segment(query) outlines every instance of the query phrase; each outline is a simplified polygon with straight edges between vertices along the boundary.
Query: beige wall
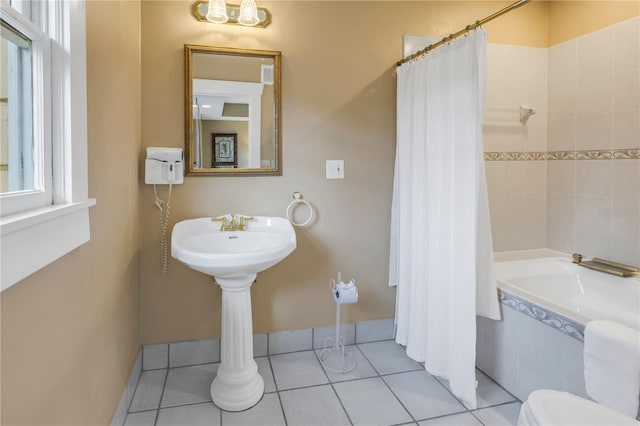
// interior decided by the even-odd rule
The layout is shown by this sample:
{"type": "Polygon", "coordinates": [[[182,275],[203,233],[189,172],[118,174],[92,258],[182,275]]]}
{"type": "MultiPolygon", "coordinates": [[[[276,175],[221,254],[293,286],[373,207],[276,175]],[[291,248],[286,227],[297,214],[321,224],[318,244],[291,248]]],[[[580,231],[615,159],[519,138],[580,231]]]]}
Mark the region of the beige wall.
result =
{"type": "Polygon", "coordinates": [[[1,368],[2,411],[0,422],[4,425],[75,425],[109,425],[139,348],[139,217],[140,99],[140,4],[135,2],[88,2],[87,6],[87,31],[89,196],[97,198],[97,205],[91,208],[91,241],[12,287],[1,294],[1,368]]]}
{"type": "MultiPolygon", "coordinates": [[[[444,36],[511,3],[479,1],[461,2],[358,2],[290,1],[262,2],[273,14],[273,22],[267,29],[250,29],[233,26],[218,27],[196,21],[191,15],[189,2],[167,1],[144,1],[142,14],[143,74],[142,121],[144,145],[182,146],[184,133],[182,45],[193,44],[283,51],[283,132],[284,166],[283,177],[253,178],[186,178],[184,186],[174,189],[172,224],[181,219],[235,212],[282,216],[293,191],[299,191],[315,206],[319,218],[309,229],[297,229],[299,248],[280,264],[262,274],[253,289],[254,331],[261,332],[329,324],[333,322],[333,306],[326,290],[327,280],[339,271],[357,277],[361,291],[360,302],[342,310],[345,322],[393,316],[394,291],[386,286],[389,209],[395,144],[395,81],[392,64],[400,58],[403,34],[444,36]],[[324,160],[345,159],[346,179],[328,182],[324,177],[324,160]]],[[[219,334],[220,289],[211,285],[209,278],[171,260],[169,276],[160,277],[158,257],[159,226],[153,219],[152,188],[142,188],[142,341],[148,343],[214,336],[219,334]]],[[[535,1],[484,26],[490,43],[546,48],[562,37],[557,34],[566,21],[573,21],[574,33],[586,33],[638,14],[633,2],[556,2],[535,1]],[[605,3],[615,12],[598,8],[605,3]]]]}
{"type": "Polygon", "coordinates": [[[640,15],[640,2],[636,0],[608,1],[549,1],[549,47],[563,42],[595,31],[640,15]]]}
{"type": "MultiPolygon", "coordinates": [[[[231,213],[283,216],[293,192],[298,191],[314,205],[318,217],[312,227],[297,230],[298,249],[280,264],[261,274],[252,290],[255,333],[327,325],[334,322],[335,306],[328,292],[328,280],[340,271],[357,279],[360,290],[360,303],[344,307],[342,313],[344,322],[393,317],[395,290],[387,286],[389,217],[395,144],[395,83],[393,64],[401,58],[403,34],[445,35],[511,2],[262,2],[272,12],[273,22],[266,30],[214,25],[196,21],[191,14],[191,1],[146,1],[142,3],[142,137],[144,146],[184,146],[183,44],[195,44],[282,51],[283,177],[187,177],[183,186],[173,188],[171,225],[182,219],[231,213]],[[345,159],[345,180],[325,180],[326,159],[345,159]]],[[[142,342],[149,343],[219,336],[220,316],[220,289],[212,284],[210,278],[171,260],[167,277],[161,277],[159,259],[159,225],[151,187],[143,186],[141,200],[142,342]]],[[[546,4],[533,3],[486,26],[490,42],[547,46],[546,4]]]]}

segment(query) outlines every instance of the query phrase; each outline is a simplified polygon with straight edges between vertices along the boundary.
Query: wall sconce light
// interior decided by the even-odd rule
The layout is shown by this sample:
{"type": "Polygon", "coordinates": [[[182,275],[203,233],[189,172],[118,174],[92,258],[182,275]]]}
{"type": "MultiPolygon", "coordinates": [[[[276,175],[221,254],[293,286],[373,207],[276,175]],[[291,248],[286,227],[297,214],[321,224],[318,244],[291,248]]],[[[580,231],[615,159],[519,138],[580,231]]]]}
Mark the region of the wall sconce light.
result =
{"type": "Polygon", "coordinates": [[[210,0],[208,4],[208,9],[205,18],[209,21],[213,23],[217,23],[221,24],[227,22],[228,22],[229,18],[227,12],[227,8],[225,0],[210,0]]]}
{"type": "Polygon", "coordinates": [[[269,25],[271,20],[271,15],[267,9],[257,7],[255,0],[242,0],[240,5],[228,4],[223,0],[200,0],[195,2],[193,12],[196,19],[202,22],[208,22],[222,24],[222,23],[249,26],[253,26],[263,28],[269,25]]]}

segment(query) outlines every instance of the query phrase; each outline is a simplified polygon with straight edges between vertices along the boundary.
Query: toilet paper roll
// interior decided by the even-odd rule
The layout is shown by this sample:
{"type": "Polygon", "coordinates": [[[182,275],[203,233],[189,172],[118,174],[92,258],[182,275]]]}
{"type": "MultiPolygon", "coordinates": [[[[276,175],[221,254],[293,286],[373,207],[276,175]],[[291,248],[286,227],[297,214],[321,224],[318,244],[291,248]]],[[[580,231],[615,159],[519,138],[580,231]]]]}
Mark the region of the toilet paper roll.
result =
{"type": "Polygon", "coordinates": [[[358,291],[352,278],[348,283],[341,282],[337,283],[333,291],[333,295],[334,299],[337,304],[352,304],[357,302],[358,298],[358,291]]]}

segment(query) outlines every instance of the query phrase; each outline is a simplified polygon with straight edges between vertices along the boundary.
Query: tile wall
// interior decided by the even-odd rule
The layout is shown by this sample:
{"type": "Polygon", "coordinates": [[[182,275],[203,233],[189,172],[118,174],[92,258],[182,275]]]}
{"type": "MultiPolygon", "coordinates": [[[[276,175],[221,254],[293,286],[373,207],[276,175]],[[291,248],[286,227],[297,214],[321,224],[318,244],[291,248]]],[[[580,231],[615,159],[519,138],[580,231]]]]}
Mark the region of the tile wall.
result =
{"type": "Polygon", "coordinates": [[[635,265],[640,264],[640,123],[640,18],[635,18],[546,49],[513,46],[489,45],[487,89],[484,127],[485,159],[495,252],[546,247],[565,252],[581,252],[587,257],[603,257],[635,265]],[[524,124],[520,124],[517,109],[522,103],[535,108],[537,113],[524,124]]]}
{"type": "Polygon", "coordinates": [[[585,398],[589,398],[585,391],[583,357],[584,343],[545,324],[503,304],[501,305],[503,321],[495,321],[477,316],[477,367],[518,398],[524,402],[531,392],[538,389],[549,389],[569,392],[585,398]]]}
{"type": "Polygon", "coordinates": [[[566,252],[581,252],[587,257],[603,257],[635,265],[640,264],[640,133],[640,17],[549,47],[549,72],[548,149],[549,153],[562,152],[566,160],[551,159],[547,163],[547,247],[566,252]]]}
{"type": "MultiPolygon", "coordinates": [[[[178,342],[143,345],[142,356],[142,370],[148,370],[186,366],[220,361],[220,338],[215,338],[178,342]]],[[[310,328],[282,331],[253,335],[253,342],[254,357],[317,349],[322,349],[325,344],[325,338],[335,338],[335,326],[310,328]]],[[[344,345],[349,345],[393,339],[394,331],[394,319],[381,319],[340,325],[340,336],[344,345]]]]}
{"type": "Polygon", "coordinates": [[[485,154],[492,159],[485,162],[487,177],[494,246],[495,251],[517,250],[546,247],[546,162],[543,155],[540,159],[514,160],[508,158],[520,158],[522,153],[543,154],[547,149],[547,49],[516,46],[489,44],[487,52],[487,88],[483,129],[485,154]],[[520,122],[519,105],[535,108],[536,112],[524,124],[520,122]]]}

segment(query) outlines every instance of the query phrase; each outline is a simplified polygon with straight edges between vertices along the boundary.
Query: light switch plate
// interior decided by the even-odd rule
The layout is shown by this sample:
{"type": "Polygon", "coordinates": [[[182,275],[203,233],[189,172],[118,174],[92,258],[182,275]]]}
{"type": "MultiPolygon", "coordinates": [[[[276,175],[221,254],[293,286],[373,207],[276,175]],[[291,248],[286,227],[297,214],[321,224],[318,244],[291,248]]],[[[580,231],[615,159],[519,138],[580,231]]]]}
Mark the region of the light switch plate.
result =
{"type": "Polygon", "coordinates": [[[344,160],[326,160],[326,179],[344,179],[344,160]]]}

